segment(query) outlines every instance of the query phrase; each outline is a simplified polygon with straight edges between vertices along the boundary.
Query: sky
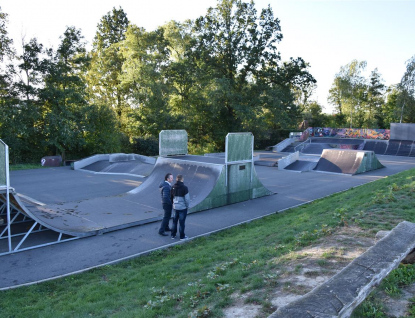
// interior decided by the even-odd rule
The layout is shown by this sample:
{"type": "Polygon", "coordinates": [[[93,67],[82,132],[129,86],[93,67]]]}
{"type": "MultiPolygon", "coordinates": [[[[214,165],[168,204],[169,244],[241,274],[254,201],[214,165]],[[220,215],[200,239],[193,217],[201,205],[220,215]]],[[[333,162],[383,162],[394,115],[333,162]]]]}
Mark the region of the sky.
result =
{"type": "MultiPolygon", "coordinates": [[[[415,0],[255,0],[255,4],[258,11],[270,5],[276,18],[280,20],[283,38],[278,47],[284,62],[291,57],[300,57],[310,64],[309,71],[317,81],[317,88],[312,98],[324,107],[324,112],[332,114],[333,108],[327,102],[328,92],[336,75],[342,67],[355,60],[367,62],[365,76],[369,78],[370,72],[377,68],[387,86],[396,84],[401,80],[406,68],[406,61],[415,55],[415,0]]],[[[131,23],[150,31],[172,20],[183,21],[205,15],[209,7],[216,6],[217,0],[70,0],[1,0],[0,5],[2,11],[8,14],[7,30],[17,49],[21,45],[23,36],[26,42],[35,37],[46,47],[57,47],[67,26],[74,26],[81,30],[86,41],[91,45],[100,19],[114,8],[122,7],[131,23]]]]}

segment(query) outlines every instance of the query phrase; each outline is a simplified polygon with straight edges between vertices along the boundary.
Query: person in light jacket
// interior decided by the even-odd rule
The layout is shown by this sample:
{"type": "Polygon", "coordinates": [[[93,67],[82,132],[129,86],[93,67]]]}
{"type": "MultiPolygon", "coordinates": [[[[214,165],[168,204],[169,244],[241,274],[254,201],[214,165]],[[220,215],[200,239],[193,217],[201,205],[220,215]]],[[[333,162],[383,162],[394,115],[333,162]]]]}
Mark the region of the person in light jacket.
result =
{"type": "Polygon", "coordinates": [[[190,198],[188,190],[188,187],[184,185],[184,179],[182,175],[177,175],[176,179],[176,183],[172,186],[173,207],[175,212],[173,219],[173,225],[171,231],[171,235],[172,239],[176,239],[177,228],[177,224],[179,221],[179,228],[180,240],[185,240],[189,238],[185,234],[185,222],[187,215],[188,207],[189,209],[190,198]]]}

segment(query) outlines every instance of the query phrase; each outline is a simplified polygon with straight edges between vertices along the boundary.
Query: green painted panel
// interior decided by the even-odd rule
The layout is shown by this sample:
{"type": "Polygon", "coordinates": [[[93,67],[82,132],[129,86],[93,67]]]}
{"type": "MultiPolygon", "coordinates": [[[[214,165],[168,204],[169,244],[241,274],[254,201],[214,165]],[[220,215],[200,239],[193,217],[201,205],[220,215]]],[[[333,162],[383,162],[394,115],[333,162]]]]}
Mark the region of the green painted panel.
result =
{"type": "Polygon", "coordinates": [[[7,148],[3,141],[0,140],[0,186],[6,186],[7,184],[7,179],[6,181],[7,175],[7,171],[6,154],[7,148]]]}
{"type": "Polygon", "coordinates": [[[186,130],[164,130],[159,133],[159,156],[178,155],[184,155],[188,153],[188,136],[186,130]]]}
{"type": "Polygon", "coordinates": [[[215,186],[208,196],[200,203],[189,210],[189,213],[210,209],[230,204],[246,201],[252,199],[275,194],[264,187],[258,178],[254,169],[251,163],[239,164],[224,166],[215,186]],[[228,184],[226,186],[226,169],[228,169],[228,184]],[[253,172],[252,177],[252,183],[251,180],[251,171],[253,172]]]}
{"type": "Polygon", "coordinates": [[[195,206],[191,208],[189,212],[195,212],[209,209],[225,205],[227,204],[227,192],[225,172],[225,166],[223,166],[221,173],[218,179],[216,184],[208,196],[201,202],[195,206]]]}
{"type": "Polygon", "coordinates": [[[229,189],[228,204],[244,201],[251,199],[251,180],[252,162],[248,162],[248,163],[228,165],[228,183],[229,189]]]}
{"type": "Polygon", "coordinates": [[[364,151],[362,155],[363,157],[360,165],[355,174],[358,174],[366,172],[373,170],[376,170],[384,167],[379,161],[373,151],[364,151]]]}
{"type": "Polygon", "coordinates": [[[227,159],[226,157],[227,162],[239,161],[248,160],[252,160],[253,152],[253,137],[252,133],[229,133],[226,137],[226,147],[227,159]]]}
{"type": "Polygon", "coordinates": [[[251,190],[252,190],[252,194],[251,198],[253,199],[257,198],[274,194],[274,193],[266,188],[259,179],[256,173],[255,169],[253,169],[252,183],[251,190]]]}

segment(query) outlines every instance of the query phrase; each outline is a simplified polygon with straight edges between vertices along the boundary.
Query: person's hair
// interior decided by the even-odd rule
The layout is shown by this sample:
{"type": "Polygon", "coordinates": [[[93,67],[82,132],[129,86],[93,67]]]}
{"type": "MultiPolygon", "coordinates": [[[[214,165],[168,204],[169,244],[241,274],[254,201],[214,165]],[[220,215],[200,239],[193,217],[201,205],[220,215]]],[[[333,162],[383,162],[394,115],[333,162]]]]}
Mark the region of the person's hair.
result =
{"type": "Polygon", "coordinates": [[[167,173],[165,176],[165,177],[166,182],[171,175],[172,177],[172,173],[167,173]]]}
{"type": "Polygon", "coordinates": [[[183,181],[183,176],[179,174],[179,175],[176,176],[176,180],[179,181],[183,181]]]}

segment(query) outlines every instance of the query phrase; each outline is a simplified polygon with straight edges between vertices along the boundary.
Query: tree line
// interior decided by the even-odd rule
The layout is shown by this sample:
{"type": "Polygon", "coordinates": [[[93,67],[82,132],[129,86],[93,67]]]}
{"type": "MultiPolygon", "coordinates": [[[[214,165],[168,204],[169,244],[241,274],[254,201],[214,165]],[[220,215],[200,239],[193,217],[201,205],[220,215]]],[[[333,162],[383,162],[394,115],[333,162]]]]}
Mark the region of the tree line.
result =
{"type": "Polygon", "coordinates": [[[389,95],[379,84],[381,79],[362,90],[358,90],[357,73],[340,72],[334,81],[329,100],[336,106],[337,116],[323,115],[321,105],[309,99],[317,83],[308,70],[309,66],[301,57],[282,62],[278,46],[283,37],[279,19],[275,17],[270,6],[257,12],[254,3],[237,0],[218,0],[216,7],[210,8],[205,15],[182,23],[171,21],[151,32],[131,23],[122,8],[114,8],[99,20],[91,51],[87,50],[81,30],[71,26],[66,28],[57,48],[46,48],[34,38],[28,41],[22,40],[21,53],[17,53],[7,31],[7,14],[0,10],[0,138],[9,145],[11,162],[36,162],[44,155],[59,154],[68,159],[76,159],[98,153],[129,152],[152,155],[157,154],[157,134],[164,129],[185,129],[189,135],[189,148],[192,153],[223,150],[227,132],[249,131],[254,133],[257,148],[274,144],[293,130],[306,118],[311,125],[327,126],[344,125],[353,115],[353,124],[387,125],[401,109],[401,100],[405,100],[403,120],[412,120],[410,109],[414,109],[414,70],[406,85],[397,85],[389,95]],[[379,111],[388,111],[388,116],[379,116],[379,111]],[[362,99],[352,99],[359,94],[362,99]],[[387,94],[388,102],[382,101],[387,94]]]}

